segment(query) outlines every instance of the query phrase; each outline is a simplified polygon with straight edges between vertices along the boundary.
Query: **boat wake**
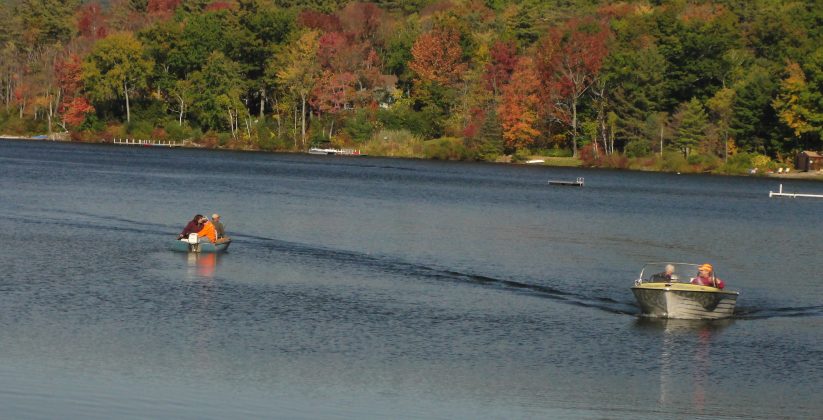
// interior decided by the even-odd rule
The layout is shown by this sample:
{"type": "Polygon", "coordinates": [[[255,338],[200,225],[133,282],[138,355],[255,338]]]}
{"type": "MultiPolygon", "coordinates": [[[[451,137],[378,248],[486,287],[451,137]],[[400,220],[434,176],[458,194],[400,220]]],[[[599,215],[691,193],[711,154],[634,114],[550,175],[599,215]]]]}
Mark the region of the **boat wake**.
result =
{"type": "MultiPolygon", "coordinates": [[[[485,287],[501,289],[549,299],[565,304],[595,309],[614,314],[640,317],[640,312],[628,293],[625,300],[597,294],[569,290],[545,284],[537,284],[526,279],[521,281],[456,270],[451,268],[405,261],[394,256],[378,255],[361,252],[342,250],[254,235],[235,233],[232,237],[250,245],[284,254],[302,257],[313,260],[323,260],[400,275],[442,281],[460,282],[485,287]]],[[[45,214],[37,216],[30,214],[23,216],[7,215],[6,220],[30,224],[58,225],[75,228],[112,232],[129,232],[152,236],[167,236],[176,231],[177,226],[166,225],[87,213],[76,212],[68,219],[63,215],[45,214]]],[[[823,317],[823,305],[800,307],[752,307],[738,306],[732,319],[751,320],[776,318],[823,317]]],[[[550,283],[552,279],[540,279],[550,283]]]]}
{"type": "Polygon", "coordinates": [[[741,307],[737,308],[735,315],[735,319],[746,319],[753,320],[760,319],[783,318],[812,317],[823,317],[823,305],[813,305],[815,306],[795,307],[765,308],[751,308],[741,307]]]}
{"type": "MultiPolygon", "coordinates": [[[[499,278],[473,273],[462,272],[447,268],[427,265],[400,260],[395,257],[340,250],[252,235],[242,235],[243,240],[256,242],[261,246],[279,252],[314,259],[322,259],[345,263],[380,271],[407,276],[443,281],[461,282],[481,286],[509,290],[550,299],[567,304],[601,310],[614,314],[635,315],[639,312],[632,301],[620,301],[604,296],[591,296],[550,286],[499,278]]],[[[241,235],[234,235],[236,239],[241,235]]]]}

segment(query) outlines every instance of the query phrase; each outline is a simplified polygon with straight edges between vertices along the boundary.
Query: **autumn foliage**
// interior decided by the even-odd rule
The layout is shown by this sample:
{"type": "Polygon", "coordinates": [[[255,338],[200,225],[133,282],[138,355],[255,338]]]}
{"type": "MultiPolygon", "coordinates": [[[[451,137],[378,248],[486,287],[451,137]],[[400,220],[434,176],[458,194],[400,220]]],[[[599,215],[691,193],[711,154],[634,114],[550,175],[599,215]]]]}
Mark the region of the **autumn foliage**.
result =
{"type": "Polygon", "coordinates": [[[96,108],[98,112],[85,128],[119,127],[119,131],[160,127],[171,137],[192,138],[209,131],[231,135],[233,146],[300,150],[317,143],[377,142],[380,130],[404,131],[421,140],[451,138],[448,144],[465,146],[479,159],[493,159],[505,152],[564,148],[557,154],[591,153],[599,163],[615,154],[649,157],[684,148],[703,156],[728,158],[727,149],[787,156],[799,149],[823,149],[823,40],[817,24],[823,14],[803,1],[749,7],[746,2],[647,2],[605,1],[527,2],[511,0],[336,1],[191,0],[0,1],[0,17],[9,21],[0,38],[0,130],[54,131],[53,123],[76,130],[96,108]],[[710,111],[684,130],[683,106],[710,111]]]}
{"type": "Polygon", "coordinates": [[[540,133],[536,127],[538,120],[537,110],[540,101],[539,94],[540,84],[533,60],[528,57],[521,57],[516,64],[511,80],[503,89],[503,97],[498,110],[503,130],[503,138],[506,146],[512,150],[529,146],[540,133]]]}
{"type": "Polygon", "coordinates": [[[75,128],[80,126],[84,121],[88,113],[93,113],[95,109],[86,98],[80,96],[72,98],[69,102],[64,105],[63,116],[63,121],[69,126],[75,128]]]}
{"type": "Polygon", "coordinates": [[[91,2],[84,5],[79,9],[77,19],[78,33],[83,37],[97,39],[105,37],[108,33],[108,29],[106,25],[106,18],[99,3],[95,2],[91,2]]]}
{"type": "Polygon", "coordinates": [[[94,108],[86,98],[81,95],[82,83],[82,63],[80,57],[75,54],[71,54],[65,59],[60,59],[56,61],[54,70],[56,75],[57,85],[61,92],[61,100],[58,105],[58,110],[66,124],[71,127],[77,127],[84,121],[87,114],[94,112],[94,108]]]}
{"type": "Polygon", "coordinates": [[[147,12],[154,14],[162,14],[174,11],[182,2],[182,0],[148,0],[147,7],[147,12]]]}
{"type": "Polygon", "coordinates": [[[440,29],[422,34],[416,41],[411,50],[413,59],[408,66],[415,72],[422,81],[439,83],[445,85],[450,85],[459,81],[467,67],[462,61],[462,49],[459,43],[460,37],[456,31],[448,29],[440,29]]]}
{"type": "Polygon", "coordinates": [[[498,93],[501,89],[509,80],[513,72],[517,62],[516,47],[513,43],[498,41],[492,47],[490,51],[490,62],[486,64],[486,71],[484,77],[486,81],[488,89],[498,93]]]}

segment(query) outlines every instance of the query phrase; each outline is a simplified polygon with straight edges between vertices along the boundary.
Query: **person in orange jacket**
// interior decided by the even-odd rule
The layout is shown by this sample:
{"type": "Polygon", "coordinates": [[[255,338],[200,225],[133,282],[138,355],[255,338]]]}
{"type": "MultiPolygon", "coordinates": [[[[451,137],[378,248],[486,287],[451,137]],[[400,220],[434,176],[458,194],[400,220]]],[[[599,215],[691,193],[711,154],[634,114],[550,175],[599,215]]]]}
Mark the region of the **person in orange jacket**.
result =
{"type": "Polygon", "coordinates": [[[208,239],[211,243],[215,243],[217,239],[217,235],[216,230],[214,224],[205,217],[201,217],[202,228],[197,233],[198,237],[202,238],[204,237],[208,239]]]}

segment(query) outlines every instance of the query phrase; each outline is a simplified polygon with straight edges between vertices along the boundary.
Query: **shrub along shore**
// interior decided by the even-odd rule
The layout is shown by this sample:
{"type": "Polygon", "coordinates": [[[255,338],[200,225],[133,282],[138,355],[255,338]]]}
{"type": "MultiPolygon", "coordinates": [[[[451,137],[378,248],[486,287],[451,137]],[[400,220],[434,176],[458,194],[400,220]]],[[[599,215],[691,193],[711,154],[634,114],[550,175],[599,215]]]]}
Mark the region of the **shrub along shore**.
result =
{"type": "MultiPolygon", "coordinates": [[[[773,176],[788,179],[800,179],[823,180],[823,171],[797,172],[792,163],[780,162],[763,155],[742,152],[733,154],[726,159],[696,154],[686,157],[678,151],[665,151],[661,154],[638,157],[629,157],[625,155],[606,155],[598,152],[591,147],[583,147],[575,158],[570,150],[557,148],[531,151],[527,154],[496,155],[491,159],[481,159],[467,148],[462,138],[443,138],[431,140],[424,140],[405,131],[384,130],[362,145],[341,145],[330,143],[315,145],[319,147],[342,148],[355,148],[363,155],[380,157],[458,161],[485,161],[508,164],[525,164],[556,167],[583,167],[655,172],[732,175],[773,176]]],[[[178,140],[180,147],[220,150],[295,153],[307,152],[293,148],[273,149],[264,149],[240,142],[224,141],[218,136],[207,136],[197,140],[188,139],[178,140]]],[[[14,135],[6,134],[0,135],[0,140],[11,140],[54,141],[99,144],[113,143],[113,138],[85,138],[63,133],[50,136],[25,134],[14,135]]]]}

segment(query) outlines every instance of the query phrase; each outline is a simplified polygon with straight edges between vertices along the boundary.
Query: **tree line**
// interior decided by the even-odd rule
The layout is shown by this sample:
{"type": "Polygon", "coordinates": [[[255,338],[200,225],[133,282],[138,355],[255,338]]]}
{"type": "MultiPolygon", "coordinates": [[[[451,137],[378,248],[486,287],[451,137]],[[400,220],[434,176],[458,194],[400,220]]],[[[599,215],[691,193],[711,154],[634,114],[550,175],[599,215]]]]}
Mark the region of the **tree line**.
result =
{"type": "Polygon", "coordinates": [[[302,150],[317,144],[381,148],[399,142],[418,142],[437,157],[492,160],[502,155],[546,154],[578,156],[592,164],[624,166],[629,159],[678,158],[692,164],[720,165],[737,156],[764,156],[768,159],[786,159],[801,149],[823,150],[823,4],[819,1],[753,0],[749,1],[439,0],[383,1],[197,0],[10,0],[0,5],[4,28],[0,34],[0,129],[8,134],[67,131],[77,140],[132,136],[194,140],[208,145],[261,150],[302,150]]]}

